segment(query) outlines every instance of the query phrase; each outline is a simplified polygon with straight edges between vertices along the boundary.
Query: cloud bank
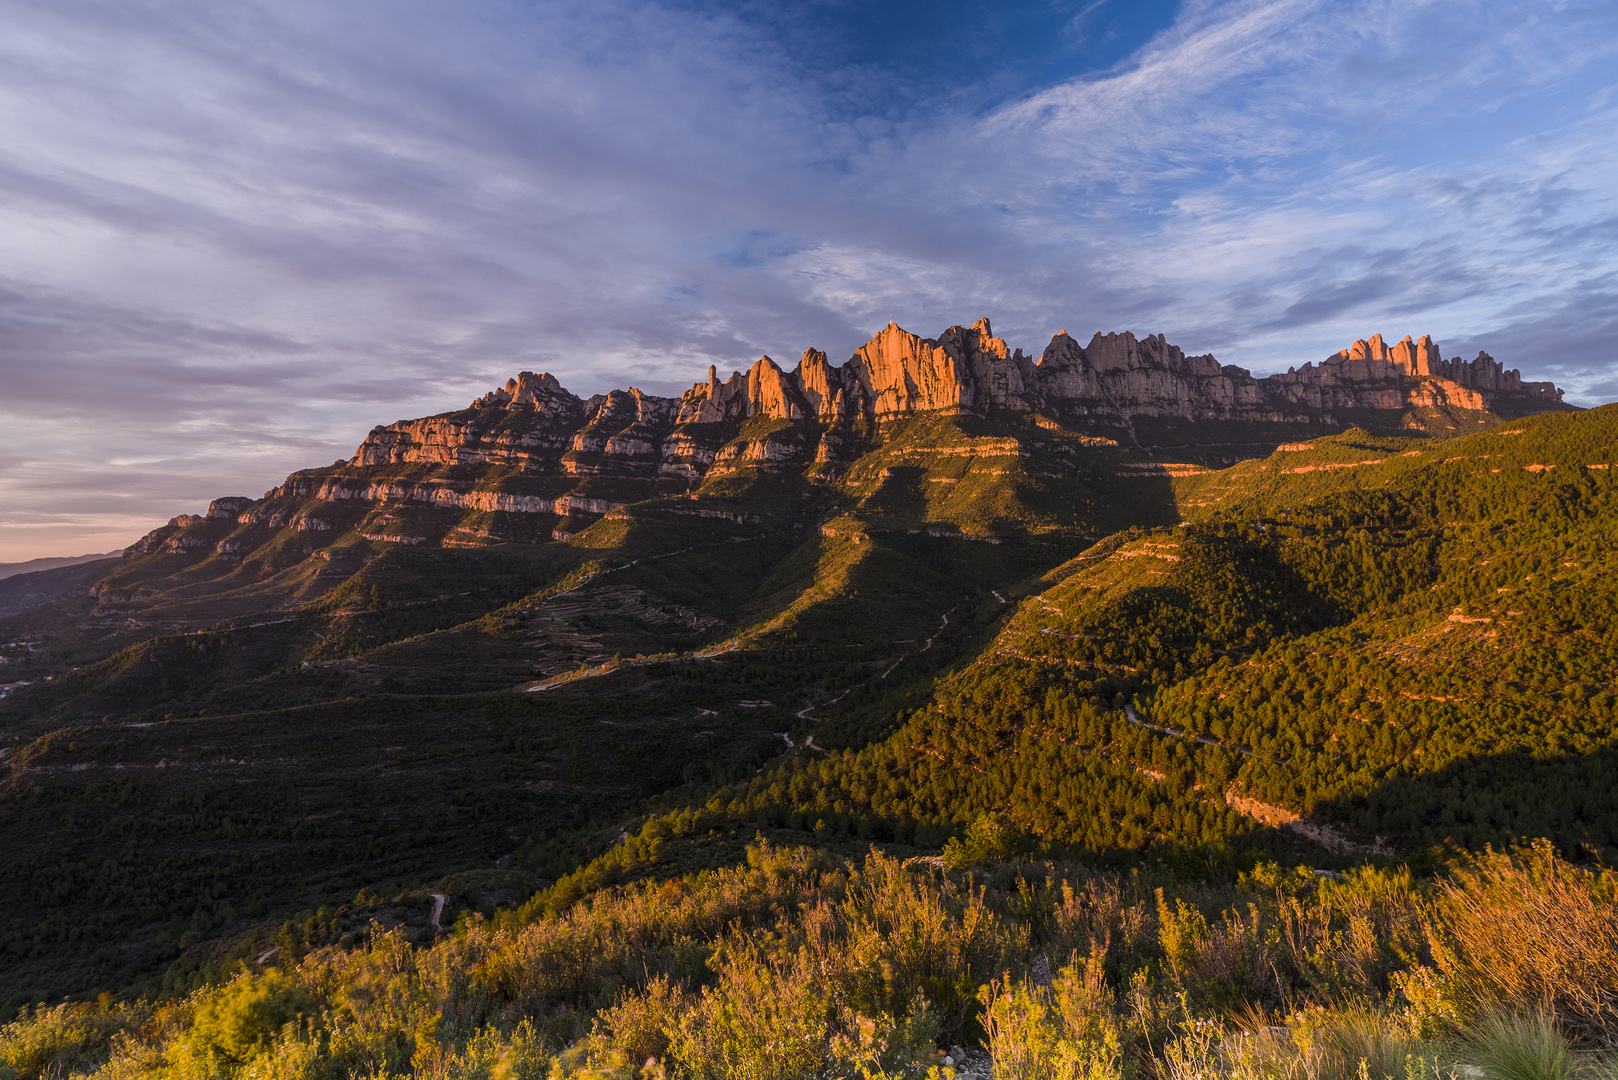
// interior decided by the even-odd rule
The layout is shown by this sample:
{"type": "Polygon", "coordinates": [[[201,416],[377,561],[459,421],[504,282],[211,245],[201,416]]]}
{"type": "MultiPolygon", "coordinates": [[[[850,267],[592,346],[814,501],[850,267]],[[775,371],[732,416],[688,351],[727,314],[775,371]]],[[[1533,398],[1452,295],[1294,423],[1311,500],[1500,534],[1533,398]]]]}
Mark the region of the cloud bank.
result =
{"type": "Polygon", "coordinates": [[[1449,356],[1486,349],[1530,378],[1554,378],[1581,405],[1618,398],[1613,332],[1618,321],[1618,15],[1608,4],[1203,1],[1152,9],[1115,34],[1106,5],[945,6],[916,48],[870,40],[848,5],[522,4],[495,0],[242,4],[12,0],[0,59],[0,561],[108,549],[215,495],[262,492],[290,470],[347,455],[372,424],[456,407],[520,369],[550,370],[578,394],[624,385],[677,393],[713,363],[736,368],[765,352],[789,361],[810,344],[844,357],[890,317],[923,334],[988,313],[1012,343],[1036,352],[1055,328],[1148,331],[1263,373],[1324,356],[1360,335],[1433,333],[1449,356]],[[950,47],[945,18],[960,20],[962,47],[950,47]]]}

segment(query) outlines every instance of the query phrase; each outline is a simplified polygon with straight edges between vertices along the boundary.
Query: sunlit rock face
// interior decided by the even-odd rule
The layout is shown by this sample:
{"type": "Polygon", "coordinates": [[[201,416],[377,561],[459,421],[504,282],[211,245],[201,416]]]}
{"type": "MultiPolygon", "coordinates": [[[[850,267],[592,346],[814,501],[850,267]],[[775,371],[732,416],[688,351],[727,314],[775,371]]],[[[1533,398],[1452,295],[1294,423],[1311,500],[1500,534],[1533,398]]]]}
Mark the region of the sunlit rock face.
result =
{"type": "Polygon", "coordinates": [[[922,338],[890,323],[841,366],[830,366],[824,353],[811,348],[789,373],[767,356],[722,382],[714,369],[681,397],[676,416],[679,423],[713,423],[756,416],[833,423],[860,415],[874,419],[919,412],[962,409],[980,412],[1003,409],[1106,418],[1126,427],[1132,417],[1171,417],[1187,421],[1334,422],[1321,414],[1347,410],[1399,410],[1430,405],[1475,410],[1501,409],[1512,415],[1561,406],[1561,392],[1549,383],[1527,383],[1483,353],[1474,361],[1445,360],[1429,335],[1388,345],[1377,334],[1321,361],[1261,379],[1206,354],[1190,356],[1158,334],[1137,339],[1131,332],[1097,334],[1083,347],[1064,331],[1057,332],[1036,363],[993,335],[988,318],[969,327],[952,326],[934,338],[922,338]]]}
{"type": "Polygon", "coordinates": [[[1508,370],[1483,351],[1470,362],[1458,357],[1444,360],[1438,347],[1427,334],[1414,341],[1408,336],[1389,348],[1380,334],[1357,341],[1317,365],[1311,364],[1263,380],[1273,385],[1278,397],[1316,409],[1436,407],[1445,405],[1470,410],[1487,410],[1511,417],[1562,407],[1562,391],[1549,382],[1523,382],[1519,370],[1508,370]]]}
{"type": "Polygon", "coordinates": [[[790,372],[767,356],[722,380],[715,367],[676,400],[629,388],[581,400],[549,373],[523,372],[459,411],[376,427],[347,462],[295,474],[259,501],[237,496],[215,500],[206,515],[178,517],[128,550],[242,563],[277,529],[301,535],[294,550],[314,549],[347,531],[380,543],[469,543],[577,532],[587,519],[639,500],[685,494],[708,478],[754,467],[835,468],[864,452],[886,421],[917,414],[958,413],[1038,426],[1063,425],[1159,455],[1217,465],[1267,453],[1280,442],[1357,425],[1395,431],[1420,426],[1436,414],[1441,429],[1564,408],[1561,391],[1549,382],[1528,382],[1487,355],[1446,360],[1430,336],[1388,343],[1375,334],[1322,359],[1262,379],[1208,355],[1187,355],[1159,334],[1097,333],[1083,346],[1064,330],[1054,334],[1036,362],[996,337],[987,318],[924,339],[891,322],[839,366],[811,347],[790,372]]]}
{"type": "Polygon", "coordinates": [[[373,430],[349,463],[354,466],[515,464],[527,470],[575,476],[660,476],[698,481],[717,460],[836,460],[847,423],[929,412],[1036,412],[1104,427],[1145,448],[1154,444],[1138,420],[1194,425],[1209,421],[1344,426],[1352,415],[1443,407],[1512,416],[1562,407],[1561,392],[1550,383],[1527,383],[1488,356],[1445,360],[1429,335],[1388,345],[1379,333],[1324,358],[1262,379],[1207,354],[1190,356],[1158,334],[1096,333],[1085,346],[1059,330],[1036,361],[1007,346],[985,318],[926,339],[890,323],[838,367],[812,347],[789,372],[767,355],[722,381],[716,368],[677,399],[656,397],[632,388],[584,400],[566,391],[552,375],[523,372],[458,413],[396,423],[373,430]],[[768,435],[753,450],[725,452],[704,429],[756,418],[807,423],[822,429],[815,445],[768,435]]]}

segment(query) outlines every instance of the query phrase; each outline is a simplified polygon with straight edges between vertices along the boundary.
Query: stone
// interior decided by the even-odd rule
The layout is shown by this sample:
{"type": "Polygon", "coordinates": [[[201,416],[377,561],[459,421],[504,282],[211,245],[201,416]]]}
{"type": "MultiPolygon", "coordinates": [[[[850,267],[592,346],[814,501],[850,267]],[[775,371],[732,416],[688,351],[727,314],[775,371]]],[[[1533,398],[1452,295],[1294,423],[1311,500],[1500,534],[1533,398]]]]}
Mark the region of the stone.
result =
{"type": "Polygon", "coordinates": [[[1036,361],[995,335],[988,318],[925,339],[891,322],[837,367],[812,347],[789,372],[767,355],[721,381],[715,367],[676,400],[632,388],[580,399],[547,373],[522,372],[462,410],[375,427],[347,461],[296,474],[258,501],[239,496],[215,499],[204,515],[181,515],[127,549],[130,556],[182,551],[240,560],[253,545],[219,529],[334,532],[367,504],[419,505],[491,514],[605,514],[630,501],[687,490],[710,475],[756,466],[826,466],[858,456],[883,420],[926,412],[1013,413],[1015,423],[1067,428],[1107,443],[1201,454],[1200,460],[1227,461],[1268,451],[1269,435],[1240,436],[1246,425],[1293,425],[1307,430],[1340,429],[1381,413],[1396,431],[1412,409],[1469,410],[1511,416],[1567,408],[1553,383],[1527,382],[1483,351],[1474,360],[1446,359],[1428,334],[1389,345],[1376,333],[1329,356],[1262,379],[1208,355],[1188,355],[1160,334],[1097,333],[1083,346],[1064,330],[1055,333],[1036,361]],[[498,464],[497,482],[478,483],[476,467],[498,464]],[[790,422],[748,429],[753,418],[790,422]]]}

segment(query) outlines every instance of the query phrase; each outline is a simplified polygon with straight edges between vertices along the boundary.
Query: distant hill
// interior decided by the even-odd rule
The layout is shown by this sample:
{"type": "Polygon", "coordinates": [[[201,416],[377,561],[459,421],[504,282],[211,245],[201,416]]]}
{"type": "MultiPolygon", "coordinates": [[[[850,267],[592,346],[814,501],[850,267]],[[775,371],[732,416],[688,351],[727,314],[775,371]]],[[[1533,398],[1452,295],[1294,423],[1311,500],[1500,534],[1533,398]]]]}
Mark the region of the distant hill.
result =
{"type": "Polygon", "coordinates": [[[776,822],[835,810],[880,822],[956,821],[996,811],[1034,839],[1091,851],[1240,847],[1259,824],[1319,846],[1317,857],[1415,854],[1547,836],[1570,857],[1618,858],[1618,734],[1611,725],[1618,696],[1618,557],[1609,541],[1618,523],[1618,405],[1512,422],[1486,433],[1437,443],[1353,433],[1285,447],[1266,459],[1176,480],[1183,525],[1114,535],[1028,586],[1003,630],[888,738],[842,760],[798,759],[753,783],[748,812],[776,822]]]}
{"type": "Polygon", "coordinates": [[[123,553],[122,548],[106,553],[64,557],[41,558],[15,563],[0,563],[0,580],[23,574],[79,565],[85,563],[121,557],[123,553]]]}
{"type": "Polygon", "coordinates": [[[90,557],[69,562],[62,560],[34,560],[38,562],[58,562],[56,567],[12,574],[0,579],[0,620],[42,607],[69,596],[86,594],[90,585],[116,566],[120,552],[109,556],[90,557]]]}

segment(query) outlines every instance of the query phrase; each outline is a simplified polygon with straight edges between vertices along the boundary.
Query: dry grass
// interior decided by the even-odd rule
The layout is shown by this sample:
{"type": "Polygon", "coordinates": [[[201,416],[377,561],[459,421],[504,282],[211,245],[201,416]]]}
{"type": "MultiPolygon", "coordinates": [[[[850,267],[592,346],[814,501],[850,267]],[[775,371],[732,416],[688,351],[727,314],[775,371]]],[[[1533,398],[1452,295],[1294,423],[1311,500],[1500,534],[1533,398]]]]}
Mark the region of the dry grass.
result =
{"type": "Polygon", "coordinates": [[[1593,1055],[1568,1041],[1611,1043],[1618,1030],[1618,890],[1613,875],[1566,865],[1546,845],[1483,857],[1438,883],[1418,884],[1406,872],[1360,869],[1338,880],[1267,866],[1224,886],[1045,867],[1043,883],[1022,863],[956,875],[871,853],[857,864],[757,843],[746,866],[600,891],[559,913],[468,924],[427,949],[379,931],[361,948],[320,950],[285,970],[247,973],[163,1007],[108,1004],[47,1009],[0,1028],[0,1080],[87,1075],[184,1078],[398,1076],[678,1080],[926,1077],[942,1060],[938,1047],[987,1041],[1001,1080],[1466,1080],[1618,1080],[1618,1058],[1593,1055]],[[1046,957],[1072,957],[1054,975],[1046,957]]]}
{"type": "Polygon", "coordinates": [[[1441,885],[1428,930],[1435,964],[1462,1010],[1477,1017],[1499,1009],[1522,1015],[1554,1015],[1576,1033],[1609,1046],[1618,1046],[1618,875],[1581,869],[1560,859],[1546,840],[1512,854],[1488,853],[1441,885]]]}
{"type": "Polygon", "coordinates": [[[1485,1080],[1572,1080],[1578,1071],[1571,1046],[1552,1018],[1545,1014],[1522,1015],[1495,1013],[1485,1017],[1473,1030],[1467,1041],[1467,1054],[1471,1063],[1481,1070],[1485,1080]]]}

